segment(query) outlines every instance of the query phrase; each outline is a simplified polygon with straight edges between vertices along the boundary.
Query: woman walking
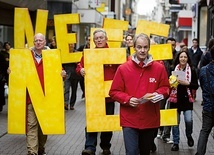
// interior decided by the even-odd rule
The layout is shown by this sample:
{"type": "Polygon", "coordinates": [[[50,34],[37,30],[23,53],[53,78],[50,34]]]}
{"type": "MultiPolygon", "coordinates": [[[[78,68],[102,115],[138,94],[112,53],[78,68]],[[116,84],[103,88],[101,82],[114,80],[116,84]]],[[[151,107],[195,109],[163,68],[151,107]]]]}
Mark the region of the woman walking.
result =
{"type": "Polygon", "coordinates": [[[178,85],[176,88],[172,88],[169,99],[170,103],[170,108],[177,108],[178,124],[177,126],[173,126],[172,130],[173,136],[173,145],[171,149],[171,151],[178,151],[179,149],[180,134],[179,132],[180,116],[181,112],[183,112],[186,130],[185,129],[187,140],[188,146],[191,147],[194,145],[194,141],[191,135],[192,135],[193,129],[193,115],[192,117],[193,104],[194,100],[192,96],[191,90],[193,89],[197,90],[198,86],[196,70],[191,66],[191,62],[187,49],[181,49],[181,50],[178,54],[175,60],[175,65],[174,63],[175,68],[174,70],[175,74],[179,73],[180,72],[181,77],[178,78],[178,85]]]}

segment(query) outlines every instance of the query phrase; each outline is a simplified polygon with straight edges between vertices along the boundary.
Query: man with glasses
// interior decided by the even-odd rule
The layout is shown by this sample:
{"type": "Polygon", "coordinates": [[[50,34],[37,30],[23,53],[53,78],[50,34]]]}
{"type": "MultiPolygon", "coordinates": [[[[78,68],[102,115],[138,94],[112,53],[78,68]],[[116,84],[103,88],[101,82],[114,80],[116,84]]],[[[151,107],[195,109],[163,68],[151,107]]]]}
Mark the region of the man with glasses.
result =
{"type": "Polygon", "coordinates": [[[163,65],[158,62],[152,60],[152,56],[149,54],[150,46],[150,38],[145,34],[139,34],[134,37],[134,46],[135,54],[133,54],[130,60],[123,64],[119,66],[113,80],[109,93],[110,97],[120,103],[120,124],[122,127],[123,133],[126,152],[127,155],[150,155],[150,151],[152,148],[155,133],[158,127],[160,127],[160,107],[159,102],[155,103],[151,102],[148,98],[158,95],[158,94],[164,97],[167,97],[169,93],[169,87],[168,77],[165,69],[163,65]],[[144,102],[141,101],[145,98],[144,102]]]}

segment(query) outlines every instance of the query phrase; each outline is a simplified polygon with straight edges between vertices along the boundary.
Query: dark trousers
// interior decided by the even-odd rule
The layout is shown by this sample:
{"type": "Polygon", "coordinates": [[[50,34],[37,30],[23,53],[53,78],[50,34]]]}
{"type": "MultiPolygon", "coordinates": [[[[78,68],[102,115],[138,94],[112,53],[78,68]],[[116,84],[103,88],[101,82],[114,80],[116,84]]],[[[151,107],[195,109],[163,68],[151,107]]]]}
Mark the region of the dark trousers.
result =
{"type": "Polygon", "coordinates": [[[64,82],[64,94],[65,104],[68,104],[70,98],[70,106],[73,107],[74,107],[76,100],[77,96],[77,92],[78,84],[79,80],[77,78],[73,78],[71,74],[69,73],[67,74],[70,76],[67,76],[64,82]],[[70,93],[70,87],[71,89],[71,96],[70,93]]]}
{"type": "Polygon", "coordinates": [[[214,125],[214,111],[212,112],[203,111],[202,114],[202,128],[200,132],[199,138],[198,140],[197,151],[196,155],[204,155],[206,152],[207,143],[209,135],[214,125]]]}
{"type": "Polygon", "coordinates": [[[80,77],[79,84],[80,82],[80,87],[83,93],[82,96],[83,99],[85,96],[85,88],[84,81],[84,77],[80,77]]]}
{"type": "MultiPolygon", "coordinates": [[[[85,145],[85,149],[91,150],[95,152],[96,152],[97,138],[98,132],[87,132],[85,128],[85,134],[86,140],[85,145]]],[[[110,149],[111,145],[111,143],[110,143],[113,133],[114,132],[101,132],[100,139],[100,146],[103,150],[108,149],[110,149]]],[[[114,109],[115,105],[114,102],[110,102],[106,103],[106,115],[113,115],[114,113],[114,109]]]]}
{"type": "Polygon", "coordinates": [[[163,139],[168,138],[170,138],[171,132],[171,126],[164,126],[164,132],[162,137],[163,139]]]}
{"type": "Polygon", "coordinates": [[[5,105],[5,101],[4,90],[5,92],[4,86],[4,82],[1,82],[0,80],[0,112],[2,109],[3,105],[5,105]]]}
{"type": "Polygon", "coordinates": [[[150,155],[150,151],[152,147],[154,138],[154,134],[157,129],[158,128],[149,129],[145,129],[141,130],[127,127],[123,127],[123,132],[125,147],[126,151],[126,155],[150,155]]]}
{"type": "Polygon", "coordinates": [[[72,93],[71,91],[70,103],[70,107],[74,107],[76,101],[77,95],[78,81],[80,80],[76,79],[71,79],[70,83],[71,81],[71,89],[72,93]]]}

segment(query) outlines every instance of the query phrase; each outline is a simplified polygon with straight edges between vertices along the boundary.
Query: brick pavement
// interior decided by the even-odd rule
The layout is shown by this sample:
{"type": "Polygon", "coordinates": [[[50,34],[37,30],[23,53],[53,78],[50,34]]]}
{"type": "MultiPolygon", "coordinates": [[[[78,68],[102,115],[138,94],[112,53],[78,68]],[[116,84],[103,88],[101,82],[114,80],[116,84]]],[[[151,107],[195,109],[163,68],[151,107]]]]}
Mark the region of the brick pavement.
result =
{"type": "MultiPolygon", "coordinates": [[[[66,121],[66,135],[52,135],[48,136],[48,140],[46,146],[46,152],[50,155],[80,155],[83,148],[84,148],[85,136],[84,132],[85,126],[85,107],[84,100],[81,99],[81,91],[79,87],[77,101],[75,105],[75,110],[71,111],[72,110],[65,111],[66,121]]],[[[169,149],[171,149],[171,144],[163,143],[161,139],[155,139],[157,147],[157,151],[150,154],[157,155],[194,155],[196,151],[196,147],[199,134],[201,127],[201,92],[200,88],[197,92],[197,100],[194,104],[194,111],[193,115],[194,119],[193,139],[195,140],[195,144],[192,148],[188,147],[184,129],[184,123],[181,117],[180,134],[181,141],[179,146],[180,150],[177,152],[173,152],[169,149]]],[[[27,150],[26,147],[26,142],[25,135],[13,135],[7,134],[7,105],[6,105],[0,115],[0,155],[26,155],[27,150]]],[[[113,155],[125,155],[125,152],[122,132],[118,131],[114,132],[111,149],[113,155]]],[[[214,155],[214,146],[213,139],[210,135],[208,143],[207,151],[206,155],[214,155]]],[[[101,149],[97,145],[97,155],[100,154],[101,149]]],[[[118,103],[117,105],[117,110],[118,112],[118,103]]]]}

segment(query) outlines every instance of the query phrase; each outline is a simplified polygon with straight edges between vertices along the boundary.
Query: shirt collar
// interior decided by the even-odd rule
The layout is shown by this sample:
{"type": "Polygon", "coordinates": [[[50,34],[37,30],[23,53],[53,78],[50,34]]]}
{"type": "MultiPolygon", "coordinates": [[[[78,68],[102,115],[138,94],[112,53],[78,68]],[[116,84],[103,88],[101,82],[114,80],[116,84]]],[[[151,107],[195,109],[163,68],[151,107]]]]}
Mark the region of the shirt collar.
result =
{"type": "Polygon", "coordinates": [[[40,55],[35,52],[34,53],[35,58],[40,58],[41,59],[42,58],[42,54],[40,54],[40,55]]]}

